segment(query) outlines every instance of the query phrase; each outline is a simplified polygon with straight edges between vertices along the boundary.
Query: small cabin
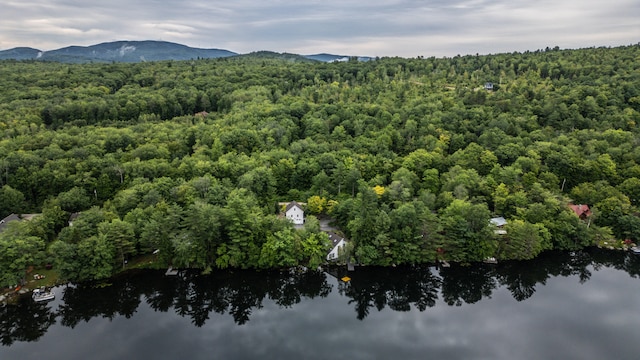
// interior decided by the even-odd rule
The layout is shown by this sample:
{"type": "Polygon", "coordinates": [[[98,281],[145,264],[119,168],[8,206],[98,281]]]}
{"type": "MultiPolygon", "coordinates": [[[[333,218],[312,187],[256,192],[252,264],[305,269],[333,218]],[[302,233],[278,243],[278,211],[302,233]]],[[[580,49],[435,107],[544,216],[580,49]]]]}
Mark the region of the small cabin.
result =
{"type": "Polygon", "coordinates": [[[585,220],[592,215],[592,213],[588,205],[584,204],[575,205],[571,204],[569,206],[574,213],[582,220],[585,220]]]}
{"type": "Polygon", "coordinates": [[[486,82],[484,85],[484,89],[489,91],[493,91],[494,87],[494,84],[491,82],[486,82]]]}
{"type": "Polygon", "coordinates": [[[507,232],[504,228],[504,227],[507,223],[506,219],[503,217],[495,217],[490,219],[490,223],[494,226],[495,226],[494,233],[500,235],[505,235],[508,233],[507,232]]]}
{"type": "Polygon", "coordinates": [[[80,213],[79,212],[75,212],[71,214],[68,221],[68,226],[73,226],[73,222],[79,217],[80,213]]]}

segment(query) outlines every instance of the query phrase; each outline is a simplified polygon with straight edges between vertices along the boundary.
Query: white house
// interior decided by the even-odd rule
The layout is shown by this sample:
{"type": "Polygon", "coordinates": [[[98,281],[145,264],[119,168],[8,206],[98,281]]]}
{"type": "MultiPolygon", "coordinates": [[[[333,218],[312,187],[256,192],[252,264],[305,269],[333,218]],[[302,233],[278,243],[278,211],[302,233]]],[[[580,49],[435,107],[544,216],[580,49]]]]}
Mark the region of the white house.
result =
{"type": "Polygon", "coordinates": [[[285,211],[285,217],[296,225],[300,225],[304,224],[304,211],[300,205],[297,202],[293,201],[286,206],[285,211]]]}
{"type": "Polygon", "coordinates": [[[332,245],[331,249],[327,255],[326,259],[328,260],[326,261],[336,261],[338,258],[339,253],[339,249],[343,248],[346,244],[346,242],[344,238],[333,232],[327,232],[328,235],[332,245]]]}

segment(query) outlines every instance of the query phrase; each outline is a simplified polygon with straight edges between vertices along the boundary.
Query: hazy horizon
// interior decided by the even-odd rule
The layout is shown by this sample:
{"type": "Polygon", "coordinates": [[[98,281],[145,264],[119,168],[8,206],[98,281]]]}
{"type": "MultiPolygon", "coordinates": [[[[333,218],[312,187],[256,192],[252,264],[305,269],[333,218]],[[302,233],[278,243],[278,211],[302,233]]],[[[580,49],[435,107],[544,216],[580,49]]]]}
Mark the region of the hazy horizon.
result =
{"type": "Polygon", "coordinates": [[[240,54],[263,50],[304,54],[324,53],[374,56],[447,56],[531,51],[557,46],[563,49],[631,45],[640,42],[640,2],[632,0],[613,0],[606,2],[591,0],[526,1],[522,0],[452,0],[340,1],[330,0],[261,2],[249,0],[231,2],[192,0],[143,0],[134,2],[119,0],[107,2],[68,0],[27,0],[5,4],[0,23],[0,50],[27,47],[48,51],[70,46],[88,46],[106,42],[155,40],[173,42],[197,48],[229,50],[240,54]]]}

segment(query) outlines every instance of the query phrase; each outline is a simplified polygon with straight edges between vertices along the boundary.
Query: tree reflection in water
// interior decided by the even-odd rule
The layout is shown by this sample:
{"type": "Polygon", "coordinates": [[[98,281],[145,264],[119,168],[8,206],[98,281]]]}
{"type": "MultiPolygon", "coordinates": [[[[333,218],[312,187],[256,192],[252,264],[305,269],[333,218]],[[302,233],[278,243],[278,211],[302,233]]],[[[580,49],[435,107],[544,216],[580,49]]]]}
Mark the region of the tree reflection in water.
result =
{"type": "MultiPolygon", "coordinates": [[[[153,271],[132,272],[112,279],[108,287],[85,284],[70,285],[59,290],[63,300],[55,310],[51,304],[34,303],[27,295],[16,304],[0,306],[0,333],[2,344],[7,347],[17,341],[36,341],[45,334],[50,326],[59,318],[61,325],[72,328],[95,317],[113,319],[120,316],[133,317],[143,300],[155,311],[164,312],[174,311],[181,316],[190,318],[195,327],[203,326],[209,319],[211,313],[230,314],[238,326],[247,323],[255,309],[261,309],[266,298],[282,308],[292,307],[306,299],[328,296],[333,289],[328,276],[342,277],[341,268],[331,274],[315,271],[300,272],[294,269],[288,271],[221,271],[204,277],[195,272],[186,272],[174,277],[168,277],[153,271]]],[[[387,307],[395,311],[408,311],[414,308],[420,311],[436,306],[439,296],[443,303],[452,306],[477,303],[501,286],[507,289],[517,301],[526,300],[535,293],[537,284],[545,285],[548,278],[577,276],[583,284],[590,279],[592,272],[604,267],[626,271],[631,277],[640,278],[640,256],[622,252],[589,249],[581,252],[549,252],[531,261],[505,262],[496,265],[478,264],[440,269],[427,266],[411,266],[392,268],[359,268],[349,276],[353,279],[348,282],[337,281],[339,295],[347,297],[355,309],[357,319],[364,320],[373,308],[379,311],[387,307]]]]}
{"type": "Polygon", "coordinates": [[[17,304],[9,306],[0,306],[0,336],[2,345],[7,346],[12,344],[17,341],[32,341],[36,340],[45,334],[50,326],[56,322],[56,314],[51,311],[46,303],[35,303],[29,298],[23,298],[17,304]]]}
{"type": "Polygon", "coordinates": [[[369,313],[369,309],[373,307],[380,311],[386,306],[397,311],[409,311],[412,303],[422,311],[429,307],[435,306],[441,281],[437,276],[433,275],[429,267],[374,268],[360,269],[353,275],[353,280],[347,283],[342,283],[339,290],[341,294],[352,299],[349,303],[354,304],[358,319],[363,320],[369,313]]]}

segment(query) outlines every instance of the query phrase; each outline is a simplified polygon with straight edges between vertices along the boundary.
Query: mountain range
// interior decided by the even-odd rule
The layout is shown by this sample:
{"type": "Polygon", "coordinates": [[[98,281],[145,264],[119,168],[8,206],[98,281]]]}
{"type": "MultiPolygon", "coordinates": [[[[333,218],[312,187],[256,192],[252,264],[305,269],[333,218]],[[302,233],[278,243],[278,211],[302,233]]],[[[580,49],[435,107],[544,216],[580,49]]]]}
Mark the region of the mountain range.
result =
{"type": "MultiPolygon", "coordinates": [[[[247,54],[240,54],[222,49],[209,49],[195,48],[180,44],[162,41],[116,41],[87,46],[71,46],[49,51],[44,51],[27,47],[19,47],[0,51],[0,60],[31,60],[50,61],[67,63],[114,62],[135,62],[173,60],[182,60],[244,56],[276,57],[294,61],[301,60],[311,60],[324,62],[347,61],[352,58],[351,56],[327,54],[326,53],[310,55],[282,54],[273,52],[263,51],[247,54]]],[[[367,61],[373,59],[369,57],[356,57],[360,61],[367,61]]]]}

